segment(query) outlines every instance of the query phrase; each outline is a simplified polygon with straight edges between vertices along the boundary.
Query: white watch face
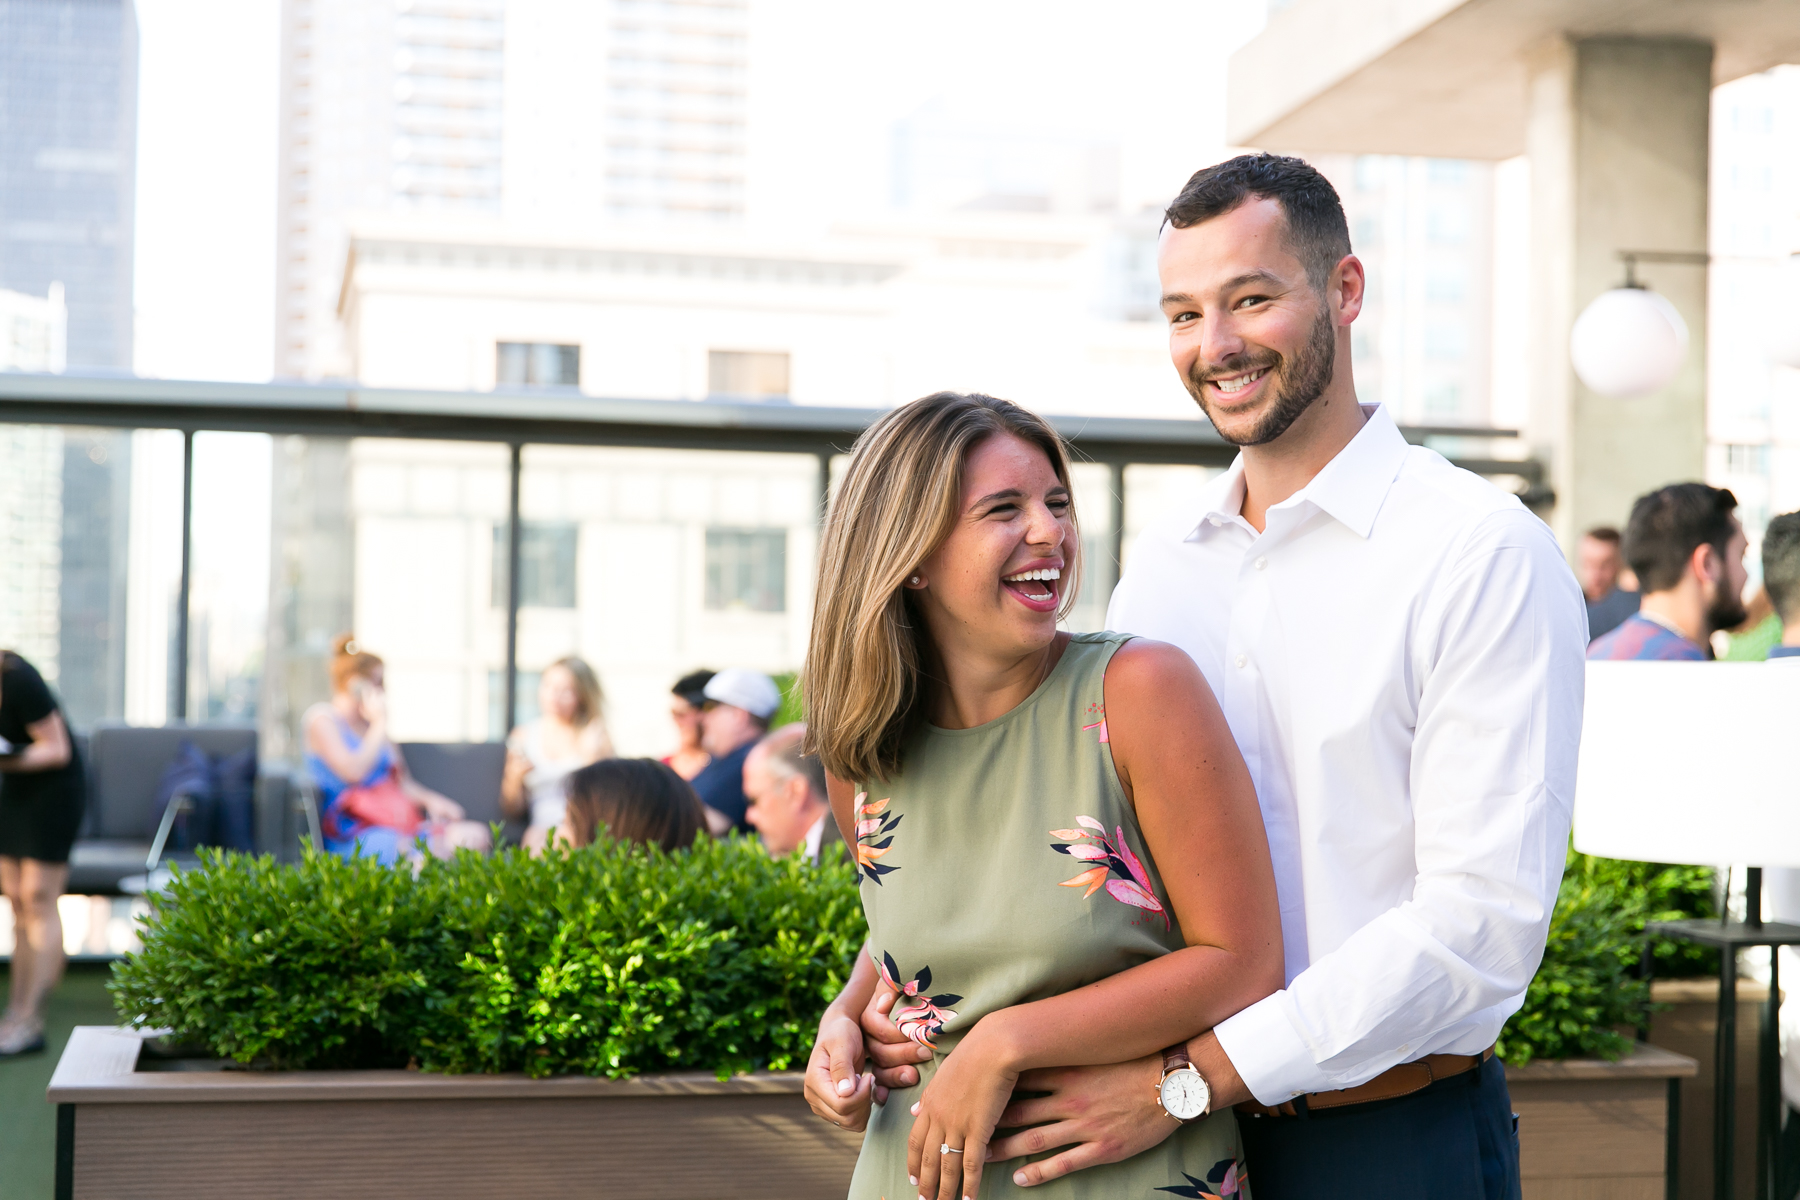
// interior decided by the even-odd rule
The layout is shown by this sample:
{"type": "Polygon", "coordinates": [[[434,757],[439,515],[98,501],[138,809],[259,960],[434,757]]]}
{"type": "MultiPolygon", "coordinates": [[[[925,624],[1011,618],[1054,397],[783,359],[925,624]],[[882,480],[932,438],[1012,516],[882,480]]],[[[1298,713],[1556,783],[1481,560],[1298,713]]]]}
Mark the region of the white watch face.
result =
{"type": "Polygon", "coordinates": [[[1160,1098],[1162,1106],[1172,1116],[1183,1121],[1194,1119],[1206,1113],[1210,1100],[1210,1088],[1196,1069],[1185,1067],[1171,1072],[1160,1084],[1160,1098]]]}

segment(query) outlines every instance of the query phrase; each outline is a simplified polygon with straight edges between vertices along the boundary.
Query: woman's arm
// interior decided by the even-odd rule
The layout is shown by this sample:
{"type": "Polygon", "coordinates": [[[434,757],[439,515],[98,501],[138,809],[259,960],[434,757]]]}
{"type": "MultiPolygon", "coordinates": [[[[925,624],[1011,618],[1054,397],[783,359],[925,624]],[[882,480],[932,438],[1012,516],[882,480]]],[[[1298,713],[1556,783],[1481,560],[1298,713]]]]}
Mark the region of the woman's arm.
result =
{"type": "Polygon", "coordinates": [[[53,709],[48,716],[24,726],[31,740],[18,754],[0,757],[0,773],[25,774],[59,769],[71,761],[72,751],[68,732],[60,712],[53,709]]]}
{"type": "Polygon", "coordinates": [[[502,812],[508,817],[514,819],[524,819],[528,812],[528,805],[525,778],[532,768],[532,764],[521,748],[525,744],[526,728],[522,726],[513,731],[506,741],[506,756],[500,795],[502,812]]]}
{"type": "Polygon", "coordinates": [[[1252,783],[1221,712],[1194,663],[1183,652],[1157,642],[1133,641],[1114,654],[1105,678],[1106,721],[1114,763],[1187,944],[1184,948],[1075,991],[992,1013],[973,1027],[941,1065],[917,1106],[909,1147],[909,1166],[927,1197],[975,1196],[988,1143],[1020,1073],[1034,1068],[1127,1062],[1186,1040],[1283,986],[1282,944],[1273,870],[1252,783]],[[957,1170],[940,1172],[940,1144],[965,1149],[957,1170]]]}
{"type": "Polygon", "coordinates": [[[368,714],[369,726],[356,749],[349,747],[329,705],[320,704],[315,706],[306,719],[306,740],[308,748],[319,757],[337,778],[350,785],[360,784],[378,760],[383,747],[387,744],[384,708],[368,714]]]}

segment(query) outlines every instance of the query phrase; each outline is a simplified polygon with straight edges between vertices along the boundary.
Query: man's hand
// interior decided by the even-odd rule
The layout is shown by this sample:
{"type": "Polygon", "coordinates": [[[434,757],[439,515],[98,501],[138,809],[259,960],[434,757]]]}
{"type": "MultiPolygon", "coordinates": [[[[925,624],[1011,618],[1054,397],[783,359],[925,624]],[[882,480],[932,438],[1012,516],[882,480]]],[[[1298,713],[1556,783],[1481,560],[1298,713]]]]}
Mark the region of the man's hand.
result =
{"type": "Polygon", "coordinates": [[[884,987],[878,989],[861,1016],[860,1025],[874,1078],[876,1103],[886,1103],[889,1089],[912,1087],[920,1081],[916,1064],[932,1060],[933,1051],[907,1037],[888,1016],[899,995],[884,987]]]}
{"type": "Polygon", "coordinates": [[[1000,1129],[1032,1126],[991,1143],[989,1162],[1038,1154],[1061,1147],[1066,1148],[1052,1157],[1025,1165],[1013,1173],[1013,1183],[1024,1187],[1046,1182],[1088,1167],[1125,1160],[1158,1145],[1180,1126],[1161,1109],[1156,1092],[1161,1074],[1161,1055],[1153,1055],[1127,1063],[1103,1066],[1033,1070],[1021,1074],[1014,1093],[1042,1092],[1048,1095],[1012,1101],[999,1120],[1000,1129]]]}
{"type": "MultiPolygon", "coordinates": [[[[1181,1124],[1163,1110],[1157,1097],[1163,1062],[1159,1053],[1128,1063],[1104,1066],[1027,1071],[1018,1080],[1017,1092],[1049,1092],[1039,1098],[1016,1100],[1003,1112],[999,1124],[1002,1129],[1033,1126],[994,1142],[989,1149],[990,1163],[1067,1147],[1052,1157],[1023,1166],[1012,1175],[1017,1186],[1033,1186],[1092,1166],[1121,1161],[1158,1145],[1181,1124]]],[[[1212,1111],[1219,1111],[1251,1097],[1214,1035],[1210,1031],[1189,1043],[1190,1056],[1213,1092],[1212,1111]]]]}

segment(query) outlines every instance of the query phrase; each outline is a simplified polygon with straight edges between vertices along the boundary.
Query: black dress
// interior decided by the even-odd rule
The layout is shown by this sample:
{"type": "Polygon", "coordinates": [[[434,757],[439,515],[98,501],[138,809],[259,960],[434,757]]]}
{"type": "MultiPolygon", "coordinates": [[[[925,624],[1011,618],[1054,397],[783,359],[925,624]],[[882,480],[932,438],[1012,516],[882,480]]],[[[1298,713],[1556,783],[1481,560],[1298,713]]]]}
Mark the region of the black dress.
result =
{"type": "MultiPolygon", "coordinates": [[[[64,767],[38,772],[0,773],[0,856],[31,859],[56,864],[67,862],[85,808],[85,775],[71,737],[69,762],[64,767]]],[[[40,674],[28,661],[10,652],[0,652],[0,737],[21,749],[32,740],[27,727],[58,711],[58,705],[40,674]]]]}

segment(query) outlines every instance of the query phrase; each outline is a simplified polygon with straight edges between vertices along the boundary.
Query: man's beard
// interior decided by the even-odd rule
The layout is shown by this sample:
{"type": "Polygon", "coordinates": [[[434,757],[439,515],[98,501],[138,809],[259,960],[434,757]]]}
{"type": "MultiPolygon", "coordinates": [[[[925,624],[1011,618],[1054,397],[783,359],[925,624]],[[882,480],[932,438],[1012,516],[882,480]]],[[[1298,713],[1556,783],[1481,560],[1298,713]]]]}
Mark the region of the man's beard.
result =
{"type": "Polygon", "coordinates": [[[1270,350],[1259,356],[1247,354],[1233,356],[1212,367],[1203,369],[1197,364],[1183,382],[1223,438],[1239,446],[1263,445],[1281,436],[1321,396],[1334,377],[1335,329],[1329,308],[1323,306],[1306,345],[1289,361],[1270,350]],[[1244,436],[1227,434],[1207,402],[1204,385],[1208,378],[1266,368],[1274,374],[1278,387],[1273,402],[1244,436]]]}
{"type": "Polygon", "coordinates": [[[1706,620],[1710,632],[1732,629],[1742,624],[1748,617],[1748,611],[1741,597],[1721,582],[1706,609],[1706,620]]]}

